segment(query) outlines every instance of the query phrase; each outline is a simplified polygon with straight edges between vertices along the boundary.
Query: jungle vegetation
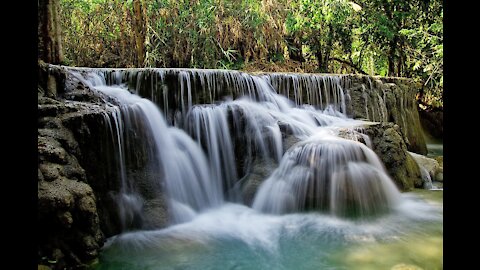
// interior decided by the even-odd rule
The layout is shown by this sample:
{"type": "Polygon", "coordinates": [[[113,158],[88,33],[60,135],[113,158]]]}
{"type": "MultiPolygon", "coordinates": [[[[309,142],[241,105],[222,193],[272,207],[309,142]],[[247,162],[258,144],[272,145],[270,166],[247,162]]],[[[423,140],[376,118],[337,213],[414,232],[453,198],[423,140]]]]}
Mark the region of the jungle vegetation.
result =
{"type": "Polygon", "coordinates": [[[75,66],[106,67],[179,67],[233,69],[249,71],[276,71],[338,73],[358,73],[371,75],[408,77],[421,82],[425,87],[419,98],[424,105],[443,106],[443,2],[438,0],[357,0],[353,1],[339,0],[129,0],[58,0],[58,16],[61,32],[63,64],[75,66]]]}

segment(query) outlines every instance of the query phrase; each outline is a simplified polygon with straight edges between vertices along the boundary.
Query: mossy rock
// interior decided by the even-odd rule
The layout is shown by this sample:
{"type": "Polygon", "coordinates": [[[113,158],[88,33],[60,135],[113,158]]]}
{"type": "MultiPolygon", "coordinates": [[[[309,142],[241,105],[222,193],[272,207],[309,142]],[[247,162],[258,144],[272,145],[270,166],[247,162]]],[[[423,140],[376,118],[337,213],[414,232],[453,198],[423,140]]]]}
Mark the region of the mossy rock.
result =
{"type": "Polygon", "coordinates": [[[383,163],[388,173],[400,190],[405,191],[411,190],[415,187],[422,187],[423,183],[422,182],[420,169],[414,159],[409,155],[405,141],[399,132],[399,127],[392,123],[380,123],[366,126],[365,130],[366,134],[370,136],[372,143],[372,147],[375,152],[383,163]]]}

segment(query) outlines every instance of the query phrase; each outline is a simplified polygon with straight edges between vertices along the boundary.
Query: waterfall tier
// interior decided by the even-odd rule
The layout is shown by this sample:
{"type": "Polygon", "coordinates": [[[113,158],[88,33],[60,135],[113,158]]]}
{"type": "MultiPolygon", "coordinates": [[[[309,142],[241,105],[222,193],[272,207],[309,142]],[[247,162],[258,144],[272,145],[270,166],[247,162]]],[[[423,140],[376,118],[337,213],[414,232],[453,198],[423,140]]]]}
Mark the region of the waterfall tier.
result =
{"type": "Polygon", "coordinates": [[[362,119],[373,121],[387,121],[396,123],[402,128],[410,151],[426,154],[426,146],[421,128],[415,101],[415,96],[420,86],[406,79],[375,77],[356,75],[272,73],[251,74],[237,71],[223,70],[147,68],[137,69],[68,68],[92,77],[94,84],[118,85],[126,84],[133,93],[148,99],[157,104],[162,110],[167,122],[176,126],[183,126],[182,120],[190,108],[197,104],[212,104],[241,97],[248,97],[252,100],[260,102],[271,102],[275,97],[268,91],[263,91],[267,84],[274,89],[275,93],[285,96],[297,106],[310,105],[317,109],[339,112],[351,118],[362,119]]]}

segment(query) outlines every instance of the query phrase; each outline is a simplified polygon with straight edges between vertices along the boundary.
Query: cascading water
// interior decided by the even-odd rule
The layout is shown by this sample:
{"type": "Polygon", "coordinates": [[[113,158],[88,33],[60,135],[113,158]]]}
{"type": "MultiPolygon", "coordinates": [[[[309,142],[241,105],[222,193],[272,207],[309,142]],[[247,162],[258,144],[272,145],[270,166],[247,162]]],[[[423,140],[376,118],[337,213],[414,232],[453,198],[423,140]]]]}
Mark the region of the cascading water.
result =
{"type": "MultiPolygon", "coordinates": [[[[166,192],[168,196],[174,223],[190,220],[195,211],[222,204],[223,200],[220,183],[211,180],[212,178],[208,169],[206,158],[199,146],[187,135],[176,127],[169,127],[165,122],[164,118],[158,108],[150,101],[133,94],[121,87],[105,86],[103,79],[96,74],[90,74],[88,84],[99,91],[115,98],[121,104],[120,108],[126,123],[131,125],[131,119],[139,119],[144,122],[144,126],[149,134],[154,148],[153,162],[159,167],[163,174],[166,192]]],[[[122,179],[122,186],[121,190],[125,190],[126,181],[122,179]]],[[[121,168],[125,167],[123,158],[120,158],[121,168]]]]}
{"type": "Polygon", "coordinates": [[[290,89],[293,89],[293,99],[296,105],[308,104],[313,105],[320,109],[324,109],[328,107],[332,107],[337,111],[346,114],[346,99],[341,82],[341,77],[337,76],[323,75],[314,75],[284,74],[269,74],[264,76],[280,94],[290,98],[290,89]]]}
{"type": "Polygon", "coordinates": [[[112,194],[114,200],[116,201],[118,209],[121,229],[124,231],[129,229],[136,222],[140,219],[139,215],[141,211],[142,203],[141,198],[137,193],[134,187],[133,183],[129,182],[128,180],[125,157],[126,153],[125,149],[126,147],[125,143],[127,140],[123,137],[125,128],[124,127],[124,121],[121,120],[122,114],[119,107],[111,107],[111,114],[105,114],[104,118],[111,136],[111,139],[115,146],[114,153],[117,160],[116,162],[118,174],[120,179],[120,189],[118,194],[112,194]]]}
{"type": "MultiPolygon", "coordinates": [[[[162,173],[155,184],[167,198],[173,226],[160,230],[132,232],[112,237],[106,245],[103,260],[98,269],[170,269],[177,266],[186,269],[347,269],[334,257],[366,241],[380,242],[397,237],[407,228],[417,234],[415,225],[441,219],[437,208],[403,198],[385,171],[379,159],[369,147],[357,141],[340,138],[341,131],[368,143],[366,136],[358,132],[358,127],[364,122],[347,118],[345,100],[350,98],[342,86],[350,84],[342,78],[333,76],[299,76],[291,74],[250,75],[245,73],[213,70],[155,70],[81,70],[76,76],[85,79],[85,83],[117,101],[112,132],[117,143],[120,164],[125,161],[123,132],[139,132],[138,125],[146,129],[141,132],[153,147],[148,157],[151,166],[162,173]],[[261,160],[277,168],[265,176],[254,198],[252,208],[242,205],[242,187],[252,169],[261,160]],[[363,219],[347,219],[343,217],[359,217],[363,219]],[[150,98],[156,104],[137,95],[150,98]],[[133,119],[143,124],[132,124],[133,119]],[[373,221],[362,218],[375,217],[373,221]]],[[[122,194],[140,196],[127,174],[122,172],[122,194]]],[[[143,198],[136,200],[132,211],[141,213],[143,198]]],[[[437,232],[442,232],[437,223],[428,227],[437,232]]],[[[384,110],[380,108],[382,118],[386,117],[384,110]]],[[[126,170],[122,164],[119,170],[126,170]]]]}
{"type": "Polygon", "coordinates": [[[380,161],[373,151],[361,143],[336,137],[326,132],[319,133],[291,147],[285,154],[279,166],[260,188],[253,204],[253,208],[265,212],[280,214],[311,209],[322,210],[341,216],[355,216],[366,217],[383,212],[395,206],[399,199],[399,194],[397,189],[384,171],[380,161]]]}

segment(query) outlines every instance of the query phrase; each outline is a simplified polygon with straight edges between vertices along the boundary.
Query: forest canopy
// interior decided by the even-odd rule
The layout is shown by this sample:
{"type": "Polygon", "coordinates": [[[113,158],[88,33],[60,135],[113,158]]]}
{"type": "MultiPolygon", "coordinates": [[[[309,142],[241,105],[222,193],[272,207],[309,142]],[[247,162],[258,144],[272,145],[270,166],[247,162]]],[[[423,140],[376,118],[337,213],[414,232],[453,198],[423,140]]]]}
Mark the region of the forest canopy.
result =
{"type": "Polygon", "coordinates": [[[235,69],[251,71],[277,71],[339,73],[357,73],[373,75],[409,77],[425,85],[421,98],[423,103],[442,107],[443,83],[443,2],[438,0],[358,0],[354,1],[338,0],[126,0],[60,0],[59,11],[62,32],[63,64],[75,66],[106,67],[177,67],[235,69]]]}

